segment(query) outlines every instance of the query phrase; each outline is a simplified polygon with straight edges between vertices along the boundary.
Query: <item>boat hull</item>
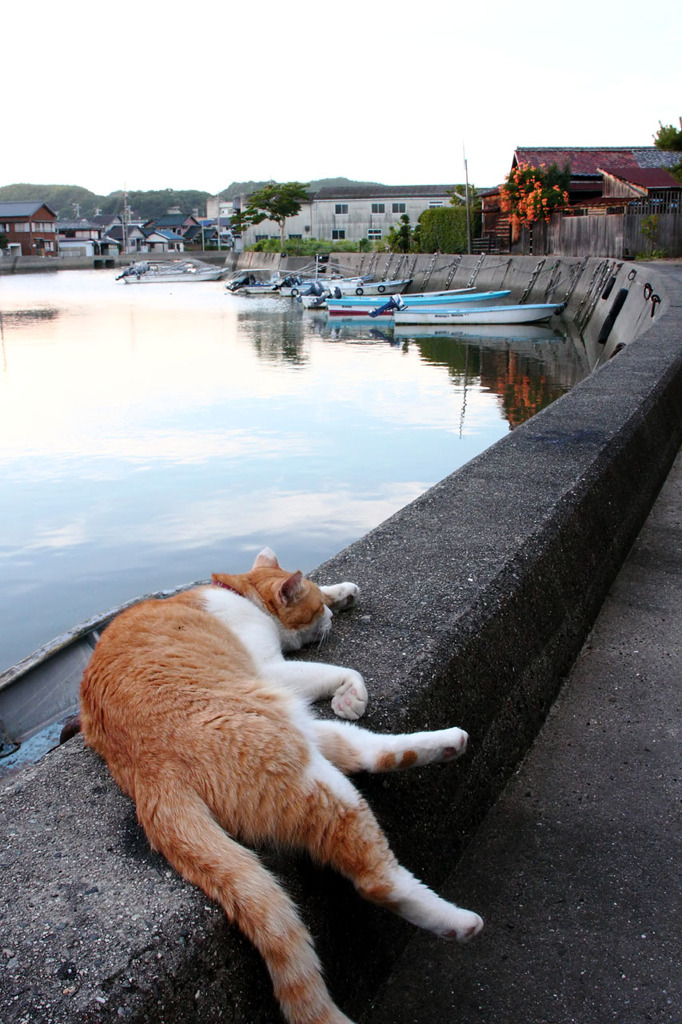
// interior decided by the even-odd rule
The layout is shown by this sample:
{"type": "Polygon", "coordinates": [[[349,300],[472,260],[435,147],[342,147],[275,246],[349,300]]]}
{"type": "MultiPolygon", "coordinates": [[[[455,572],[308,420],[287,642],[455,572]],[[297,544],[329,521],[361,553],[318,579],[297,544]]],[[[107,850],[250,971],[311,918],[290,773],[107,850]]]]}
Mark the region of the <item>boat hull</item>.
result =
{"type": "Polygon", "coordinates": [[[425,324],[445,326],[456,326],[460,324],[490,325],[499,324],[524,324],[541,322],[549,319],[563,308],[563,304],[527,304],[529,305],[482,307],[476,308],[439,310],[417,309],[397,310],[394,319],[396,326],[415,324],[425,324]]]}
{"type": "Polygon", "coordinates": [[[180,261],[169,264],[159,263],[133,264],[115,279],[122,280],[127,284],[174,283],[196,283],[202,281],[219,281],[225,272],[223,267],[214,268],[205,265],[200,267],[192,261],[180,261]]]}
{"type": "MultiPolygon", "coordinates": [[[[491,306],[503,301],[510,293],[509,289],[492,292],[470,292],[446,293],[413,297],[409,295],[402,298],[406,310],[422,309],[426,310],[447,309],[473,304],[491,306]]],[[[342,299],[327,299],[327,308],[330,316],[353,317],[369,317],[373,314],[372,318],[393,318],[395,314],[402,311],[390,308],[377,314],[376,311],[381,308],[374,301],[366,302],[364,298],[350,297],[342,299]]]]}
{"type": "MultiPolygon", "coordinates": [[[[400,279],[376,281],[367,281],[360,278],[352,279],[325,280],[321,278],[315,283],[320,284],[326,293],[330,294],[338,289],[343,296],[362,298],[372,302],[384,295],[388,296],[402,293],[407,286],[411,283],[411,279],[400,279]]],[[[282,290],[280,294],[288,294],[295,298],[304,294],[313,281],[282,290]]]]}
{"type": "MultiPolygon", "coordinates": [[[[438,292],[401,295],[401,300],[406,306],[437,305],[446,305],[473,302],[484,303],[491,305],[506,298],[511,294],[509,289],[503,290],[478,291],[474,288],[460,291],[438,292]]],[[[338,299],[330,298],[328,302],[343,302],[351,306],[363,307],[368,305],[376,309],[379,304],[376,297],[348,295],[338,299]]]]}

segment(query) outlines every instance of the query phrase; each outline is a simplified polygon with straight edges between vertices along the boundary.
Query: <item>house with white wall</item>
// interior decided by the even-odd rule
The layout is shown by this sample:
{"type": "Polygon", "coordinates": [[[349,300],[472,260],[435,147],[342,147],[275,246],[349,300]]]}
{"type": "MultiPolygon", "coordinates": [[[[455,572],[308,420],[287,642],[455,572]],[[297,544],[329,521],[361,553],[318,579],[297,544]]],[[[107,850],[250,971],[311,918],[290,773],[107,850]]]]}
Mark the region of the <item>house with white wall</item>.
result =
{"type": "MultiPolygon", "coordinates": [[[[372,244],[387,237],[391,228],[399,226],[403,215],[408,215],[411,225],[415,226],[421,213],[427,209],[449,205],[455,185],[377,186],[358,186],[336,188],[325,187],[309,194],[309,201],[303,204],[298,215],[285,220],[285,239],[312,238],[323,240],[358,242],[367,238],[372,244]]],[[[261,240],[280,237],[279,225],[266,219],[259,224],[249,226],[244,233],[242,241],[245,248],[261,240]]],[[[241,208],[245,209],[248,204],[248,195],[241,197],[241,208]]]]}

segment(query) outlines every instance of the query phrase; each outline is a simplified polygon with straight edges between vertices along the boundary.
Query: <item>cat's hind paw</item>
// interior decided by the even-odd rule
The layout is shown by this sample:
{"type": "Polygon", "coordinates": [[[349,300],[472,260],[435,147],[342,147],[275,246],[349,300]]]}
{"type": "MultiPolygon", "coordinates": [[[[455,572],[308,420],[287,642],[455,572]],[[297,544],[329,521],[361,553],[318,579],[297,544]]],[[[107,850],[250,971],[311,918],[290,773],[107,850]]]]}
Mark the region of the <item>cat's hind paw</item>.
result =
{"type": "Polygon", "coordinates": [[[352,677],[345,680],[335,692],[331,702],[332,709],[338,717],[352,721],[360,718],[365,712],[368,700],[368,694],[364,681],[359,673],[353,673],[352,677]]]}
{"type": "Polygon", "coordinates": [[[466,943],[479,934],[483,928],[484,924],[483,920],[476,913],[459,908],[455,908],[457,919],[455,927],[446,930],[441,933],[441,937],[461,943],[466,943]]]}
{"type": "Polygon", "coordinates": [[[360,588],[355,584],[348,582],[344,582],[336,585],[327,586],[319,588],[325,596],[326,602],[333,611],[342,611],[354,605],[360,593],[360,588]]]}

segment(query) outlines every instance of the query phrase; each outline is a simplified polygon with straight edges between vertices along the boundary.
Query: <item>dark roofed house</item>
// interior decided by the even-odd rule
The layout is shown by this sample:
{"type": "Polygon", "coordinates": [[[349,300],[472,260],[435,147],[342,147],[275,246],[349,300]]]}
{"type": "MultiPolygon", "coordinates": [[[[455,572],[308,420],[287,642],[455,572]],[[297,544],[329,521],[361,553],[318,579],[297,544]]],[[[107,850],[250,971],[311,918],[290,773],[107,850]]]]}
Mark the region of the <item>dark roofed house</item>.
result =
{"type": "Polygon", "coordinates": [[[153,219],[148,226],[160,231],[169,231],[183,238],[188,228],[198,226],[199,222],[194,216],[182,214],[167,214],[161,217],[153,219]]]}
{"type": "Polygon", "coordinates": [[[119,250],[118,245],[104,235],[102,228],[94,224],[88,219],[83,218],[76,220],[64,221],[56,221],[60,256],[83,256],[116,255],[119,250]]]}
{"type": "Polygon", "coordinates": [[[57,214],[48,204],[41,201],[24,201],[22,202],[0,202],[0,233],[6,236],[11,251],[24,256],[57,256],[57,235],[56,228],[57,214]]]}
{"type": "Polygon", "coordinates": [[[120,250],[128,253],[135,252],[143,252],[148,251],[146,245],[146,237],[144,232],[140,226],[134,223],[127,223],[125,230],[125,243],[124,240],[124,231],[123,224],[120,222],[110,226],[103,237],[110,239],[119,246],[120,250]]]}
{"type": "Polygon", "coordinates": [[[174,232],[166,230],[160,230],[145,224],[144,229],[146,251],[153,252],[179,252],[184,251],[184,243],[182,238],[174,232]]]}

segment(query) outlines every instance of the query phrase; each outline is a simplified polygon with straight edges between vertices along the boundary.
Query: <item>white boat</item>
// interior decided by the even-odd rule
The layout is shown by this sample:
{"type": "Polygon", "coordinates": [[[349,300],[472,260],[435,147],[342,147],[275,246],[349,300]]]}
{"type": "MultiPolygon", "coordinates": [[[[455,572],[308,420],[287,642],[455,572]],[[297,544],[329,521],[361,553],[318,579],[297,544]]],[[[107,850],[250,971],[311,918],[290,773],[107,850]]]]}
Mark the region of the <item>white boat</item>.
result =
{"type": "Polygon", "coordinates": [[[228,291],[251,295],[274,294],[279,294],[283,279],[280,275],[268,270],[264,271],[256,269],[250,269],[235,275],[224,285],[228,291]]]}
{"type": "MultiPolygon", "coordinates": [[[[414,304],[421,303],[439,305],[437,304],[459,301],[459,297],[465,295],[479,296],[483,293],[472,287],[440,291],[434,291],[404,294],[400,296],[402,301],[408,304],[414,304]]],[[[360,295],[349,294],[337,297],[353,306],[368,306],[372,308],[377,308],[377,296],[364,294],[360,295]]],[[[510,290],[490,292],[484,294],[504,296],[510,295],[510,290]]]]}
{"type": "Polygon", "coordinates": [[[305,293],[313,285],[319,284],[326,292],[331,293],[335,287],[350,289],[360,288],[373,279],[359,276],[348,277],[336,276],[329,277],[321,276],[316,278],[312,277],[292,277],[280,288],[280,294],[296,298],[305,293]]]}
{"type": "Polygon", "coordinates": [[[298,297],[298,300],[304,308],[315,310],[326,310],[327,306],[326,301],[326,297],[323,295],[310,294],[308,295],[302,295],[298,297]]]}
{"type": "Polygon", "coordinates": [[[330,282],[330,290],[332,295],[336,294],[339,289],[342,295],[353,295],[357,297],[366,297],[397,294],[401,294],[410,283],[412,279],[390,279],[392,280],[368,281],[363,281],[359,283],[347,282],[330,282]]]}
{"type": "Polygon", "coordinates": [[[141,283],[166,283],[212,281],[219,280],[225,273],[225,267],[216,267],[199,260],[189,258],[167,262],[136,261],[127,267],[116,277],[116,281],[123,280],[126,284],[141,283]]]}
{"type": "Polygon", "coordinates": [[[328,297],[341,298],[347,296],[376,303],[378,296],[400,294],[411,283],[411,279],[397,279],[376,281],[359,279],[341,279],[324,281],[319,280],[292,287],[289,291],[294,298],[305,295],[309,287],[316,285],[322,285],[323,293],[328,297]]]}
{"type": "Polygon", "coordinates": [[[427,310],[446,309],[468,305],[481,305],[490,306],[502,301],[509,296],[510,290],[479,292],[469,290],[460,292],[424,294],[413,297],[411,295],[392,297],[384,304],[377,306],[375,302],[367,302],[364,298],[352,297],[337,299],[327,298],[327,308],[330,316],[369,318],[386,317],[393,317],[396,312],[405,309],[423,309],[427,310]]]}
{"type": "Polygon", "coordinates": [[[563,309],[563,303],[544,303],[542,304],[506,305],[441,310],[421,308],[396,310],[394,320],[396,326],[415,324],[428,324],[446,326],[455,326],[462,324],[492,325],[497,324],[522,324],[542,322],[549,319],[563,309]]]}

